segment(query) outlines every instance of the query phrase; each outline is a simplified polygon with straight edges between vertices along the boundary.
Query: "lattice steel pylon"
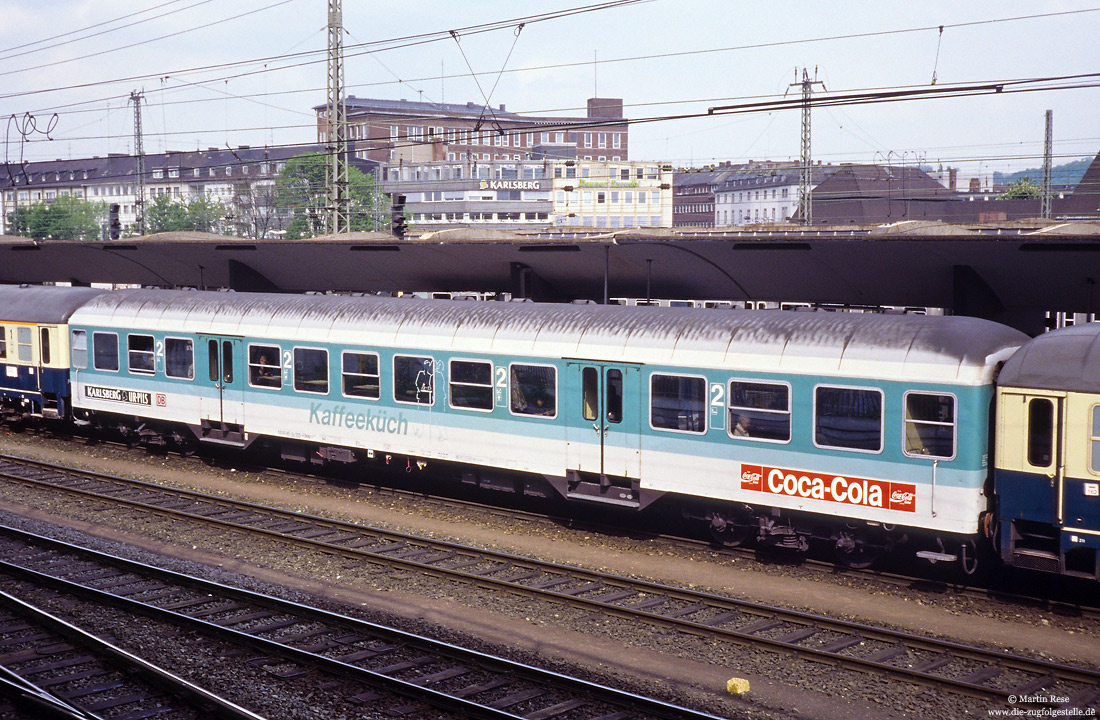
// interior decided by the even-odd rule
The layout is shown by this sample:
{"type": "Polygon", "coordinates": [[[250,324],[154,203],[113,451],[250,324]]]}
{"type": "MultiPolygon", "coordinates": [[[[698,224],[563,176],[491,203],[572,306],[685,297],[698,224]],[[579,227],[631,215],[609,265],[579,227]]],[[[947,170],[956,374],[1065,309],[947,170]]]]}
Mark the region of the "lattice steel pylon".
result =
{"type": "Polygon", "coordinates": [[[1045,138],[1040,217],[1047,219],[1052,218],[1052,161],[1053,111],[1048,109],[1045,114],[1045,138]]]}
{"type": "Polygon", "coordinates": [[[802,94],[801,150],[800,167],[799,202],[801,221],[803,225],[812,225],[812,163],[811,140],[811,102],[813,85],[820,84],[825,89],[824,84],[817,80],[817,68],[813,80],[810,79],[806,68],[802,69],[802,81],[798,82],[798,72],[796,67],[795,72],[796,81],[788,87],[800,86],[802,94]]]}
{"type": "Polygon", "coordinates": [[[328,0],[328,95],[326,141],[328,157],[326,165],[326,189],[327,231],[332,234],[348,233],[350,229],[350,210],[347,123],[345,97],[342,14],[342,0],[328,0]]]}
{"type": "Polygon", "coordinates": [[[145,221],[144,214],[146,190],[145,175],[145,158],[143,150],[143,137],[141,111],[141,103],[144,93],[137,91],[132,91],[130,99],[134,106],[134,138],[135,172],[137,178],[135,208],[137,230],[139,235],[145,235],[145,221]]]}

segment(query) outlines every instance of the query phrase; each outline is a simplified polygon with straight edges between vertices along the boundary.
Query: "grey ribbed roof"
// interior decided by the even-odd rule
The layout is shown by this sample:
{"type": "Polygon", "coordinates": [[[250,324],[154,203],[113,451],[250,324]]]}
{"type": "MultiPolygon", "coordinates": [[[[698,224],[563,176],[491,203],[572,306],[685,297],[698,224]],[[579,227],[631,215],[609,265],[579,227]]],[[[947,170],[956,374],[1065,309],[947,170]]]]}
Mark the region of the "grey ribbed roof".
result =
{"type": "Polygon", "coordinates": [[[688,367],[727,367],[759,372],[780,371],[934,381],[988,382],[993,356],[1005,355],[1027,339],[1021,332],[975,318],[663,308],[517,303],[465,302],[367,297],[316,296],[140,290],[118,291],[93,299],[72,321],[94,325],[153,328],[276,338],[291,341],[328,341],[347,344],[437,348],[453,352],[523,354],[547,357],[578,357],[625,362],[678,364],[688,367]]]}
{"type": "Polygon", "coordinates": [[[66,323],[75,310],[89,300],[107,291],[90,288],[0,286],[0,322],[44,323],[49,324],[66,323]]]}
{"type": "Polygon", "coordinates": [[[1100,392],[1100,323],[1087,323],[1049,332],[1030,340],[1004,365],[999,378],[999,385],[1010,387],[1075,391],[1096,393],[1100,392]]]}

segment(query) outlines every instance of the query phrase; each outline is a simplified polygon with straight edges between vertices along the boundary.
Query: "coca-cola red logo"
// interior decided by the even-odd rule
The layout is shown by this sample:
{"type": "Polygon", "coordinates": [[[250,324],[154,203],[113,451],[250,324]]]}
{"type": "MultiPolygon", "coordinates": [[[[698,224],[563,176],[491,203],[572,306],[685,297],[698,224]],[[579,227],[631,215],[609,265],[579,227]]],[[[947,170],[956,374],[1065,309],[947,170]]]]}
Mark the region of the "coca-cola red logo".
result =
{"type": "Polygon", "coordinates": [[[763,468],[759,466],[746,465],[742,464],[741,469],[741,489],[761,491],[761,484],[763,480],[763,468]]]}
{"type": "Polygon", "coordinates": [[[787,469],[741,464],[741,489],[803,499],[887,509],[908,512],[916,512],[916,486],[912,484],[787,469]]]}
{"type": "MultiPolygon", "coordinates": [[[[890,494],[890,505],[891,509],[900,510],[915,511],[915,504],[916,494],[914,490],[893,489],[890,494]]],[[[898,484],[894,483],[895,489],[898,484]]]]}

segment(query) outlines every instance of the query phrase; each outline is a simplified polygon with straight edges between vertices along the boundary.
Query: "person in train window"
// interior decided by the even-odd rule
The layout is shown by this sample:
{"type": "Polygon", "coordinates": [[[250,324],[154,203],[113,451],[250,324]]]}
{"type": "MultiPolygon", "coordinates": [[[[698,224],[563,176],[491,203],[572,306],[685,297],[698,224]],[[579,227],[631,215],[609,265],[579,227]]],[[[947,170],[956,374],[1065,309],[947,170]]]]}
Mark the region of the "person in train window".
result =
{"type": "Polygon", "coordinates": [[[751,422],[750,418],[744,415],[739,415],[736,423],[732,431],[732,435],[740,437],[750,437],[749,429],[750,423],[751,422]]]}
{"type": "Polygon", "coordinates": [[[268,361],[266,354],[261,353],[258,358],[256,366],[254,368],[254,373],[253,384],[260,385],[272,386],[277,384],[275,368],[268,361]]]}

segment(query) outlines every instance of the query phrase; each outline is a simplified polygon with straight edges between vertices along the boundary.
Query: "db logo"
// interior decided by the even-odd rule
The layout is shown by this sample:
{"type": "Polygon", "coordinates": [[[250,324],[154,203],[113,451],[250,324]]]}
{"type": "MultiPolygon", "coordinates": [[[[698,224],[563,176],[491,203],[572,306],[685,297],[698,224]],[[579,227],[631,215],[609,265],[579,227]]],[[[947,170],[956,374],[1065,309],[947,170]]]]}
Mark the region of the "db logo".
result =
{"type": "Polygon", "coordinates": [[[156,407],[166,407],[166,395],[158,393],[156,396],[156,407]]]}

